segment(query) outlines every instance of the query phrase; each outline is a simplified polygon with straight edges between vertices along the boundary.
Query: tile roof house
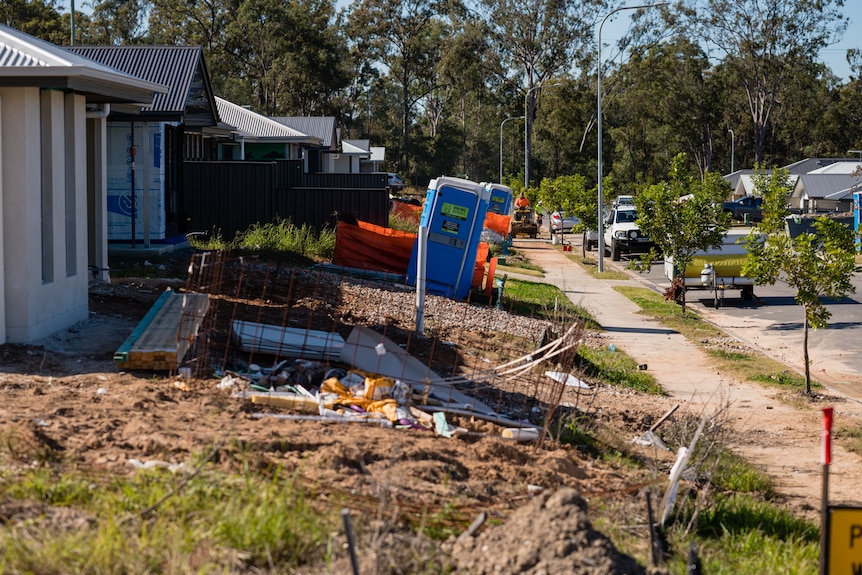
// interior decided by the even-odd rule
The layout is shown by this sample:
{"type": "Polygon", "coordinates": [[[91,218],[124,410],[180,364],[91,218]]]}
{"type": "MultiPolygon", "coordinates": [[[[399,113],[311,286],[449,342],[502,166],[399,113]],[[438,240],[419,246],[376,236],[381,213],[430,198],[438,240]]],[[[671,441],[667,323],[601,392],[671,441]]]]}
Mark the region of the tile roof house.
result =
{"type": "Polygon", "coordinates": [[[139,108],[152,104],[155,95],[166,91],[161,85],[123,73],[6,26],[0,25],[0,223],[0,342],[30,343],[88,318],[88,288],[91,275],[105,279],[107,263],[107,177],[106,116],[111,106],[139,108]]]}
{"type": "Polygon", "coordinates": [[[64,47],[68,52],[91,59],[140,79],[168,86],[168,90],[142,106],[112,107],[108,120],[108,180],[109,238],[116,246],[141,241],[146,248],[152,243],[168,243],[184,238],[186,218],[183,212],[183,162],[217,159],[217,138],[229,136],[230,131],[221,124],[202,49],[196,46],[76,46],[64,47]]]}

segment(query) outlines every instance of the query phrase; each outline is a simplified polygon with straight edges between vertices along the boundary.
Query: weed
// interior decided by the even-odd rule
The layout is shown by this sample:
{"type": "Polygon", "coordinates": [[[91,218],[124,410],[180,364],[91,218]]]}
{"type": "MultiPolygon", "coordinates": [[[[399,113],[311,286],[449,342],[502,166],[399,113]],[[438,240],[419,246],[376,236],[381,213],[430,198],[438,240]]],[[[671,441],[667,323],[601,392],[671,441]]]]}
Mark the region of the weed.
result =
{"type": "Polygon", "coordinates": [[[655,395],[664,395],[664,392],[651,374],[639,370],[635,360],[623,353],[604,348],[596,348],[583,345],[579,348],[576,360],[576,366],[588,377],[600,380],[609,384],[655,395]]]}

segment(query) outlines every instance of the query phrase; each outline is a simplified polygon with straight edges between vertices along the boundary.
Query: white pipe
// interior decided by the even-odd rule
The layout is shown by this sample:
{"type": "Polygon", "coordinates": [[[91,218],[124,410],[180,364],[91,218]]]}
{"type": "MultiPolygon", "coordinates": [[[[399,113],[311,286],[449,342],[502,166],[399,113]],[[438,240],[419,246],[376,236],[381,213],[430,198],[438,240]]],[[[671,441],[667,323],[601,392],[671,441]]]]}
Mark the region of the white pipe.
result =
{"type": "Polygon", "coordinates": [[[420,224],[417,237],[417,273],[416,288],[417,292],[416,305],[416,332],[420,335],[424,335],[424,305],[425,293],[426,271],[427,235],[427,226],[421,225],[420,224]]]}
{"type": "Polygon", "coordinates": [[[107,117],[110,113],[110,103],[104,103],[99,105],[98,111],[88,112],[86,114],[86,118],[103,118],[107,117]]]}

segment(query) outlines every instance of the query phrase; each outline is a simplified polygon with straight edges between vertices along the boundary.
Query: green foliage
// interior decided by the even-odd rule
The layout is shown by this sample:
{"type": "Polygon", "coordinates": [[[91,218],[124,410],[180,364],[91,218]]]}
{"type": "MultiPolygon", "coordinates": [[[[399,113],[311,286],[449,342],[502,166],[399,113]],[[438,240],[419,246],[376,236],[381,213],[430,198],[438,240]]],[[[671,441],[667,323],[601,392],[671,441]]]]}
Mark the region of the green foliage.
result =
{"type": "MultiPolygon", "coordinates": [[[[685,154],[678,154],[671,163],[668,180],[649,187],[634,198],[638,211],[638,227],[654,241],[654,248],[642,257],[635,267],[642,271],[648,270],[656,259],[671,258],[680,277],[685,277],[686,270],[696,252],[720,247],[730,225],[730,215],[723,212],[721,203],[729,192],[729,185],[717,174],[709,172],[702,181],[694,177],[688,172],[685,154]]],[[[685,297],[683,293],[682,310],[685,314],[685,297]]]]}
{"type": "Polygon", "coordinates": [[[585,177],[579,175],[560,176],[552,180],[547,178],[542,180],[537,193],[537,200],[549,213],[555,211],[563,211],[578,218],[579,224],[573,229],[574,233],[582,232],[586,229],[597,229],[598,224],[597,197],[595,190],[587,190],[585,177]]]}
{"type": "Polygon", "coordinates": [[[774,169],[769,176],[760,168],[755,179],[756,190],[763,198],[763,221],[750,232],[746,240],[748,254],[742,273],[761,284],[774,284],[780,277],[796,290],[795,302],[804,309],[804,354],[806,378],[806,392],[810,393],[810,369],[807,339],[809,325],[815,329],[825,327],[831,315],[821,298],[839,299],[856,290],[851,282],[852,274],[856,271],[854,238],[851,229],[826,216],[817,218],[814,225],[816,233],[802,233],[793,239],[784,230],[784,218],[788,213],[786,198],[792,188],[786,170],[774,169]]]}
{"type": "Polygon", "coordinates": [[[712,485],[721,490],[743,493],[757,493],[769,498],[774,495],[774,491],[771,479],[764,473],[739,456],[727,449],[722,448],[717,450],[713,458],[708,458],[700,464],[701,469],[707,469],[714,465],[715,470],[710,479],[712,485]],[[717,462],[712,459],[718,458],[717,462]]]}
{"type": "Polygon", "coordinates": [[[597,326],[596,322],[586,310],[572,303],[566,295],[558,288],[547,283],[508,279],[505,284],[501,306],[508,311],[522,315],[549,319],[578,318],[584,320],[588,325],[597,326]]]}
{"type": "Polygon", "coordinates": [[[318,260],[331,259],[335,246],[335,230],[325,227],[319,231],[305,224],[299,227],[295,226],[288,219],[270,223],[253,225],[247,230],[238,234],[231,243],[223,239],[219,233],[204,238],[193,236],[189,242],[197,249],[231,249],[259,253],[266,256],[277,256],[281,254],[291,254],[318,260]]]}
{"type": "Polygon", "coordinates": [[[182,478],[161,470],[141,472],[130,478],[116,477],[108,484],[95,484],[83,475],[55,478],[53,487],[45,472],[28,472],[21,477],[25,481],[5,482],[0,488],[0,497],[43,502],[46,510],[64,508],[68,517],[76,521],[44,522],[34,518],[18,528],[4,529],[0,534],[0,565],[11,572],[52,573],[106,573],[185,572],[206,553],[207,572],[229,572],[239,568],[238,561],[243,571],[270,570],[289,572],[298,566],[312,564],[326,558],[330,533],[340,526],[336,506],[314,506],[315,496],[289,478],[282,478],[277,470],[268,478],[250,472],[243,476],[226,475],[206,470],[196,479],[176,491],[182,478]],[[159,502],[157,510],[142,521],[140,514],[159,502]]]}
{"type": "Polygon", "coordinates": [[[609,384],[655,395],[664,395],[664,391],[651,375],[644,371],[640,371],[635,361],[627,355],[619,351],[606,348],[597,348],[580,345],[575,365],[588,377],[601,380],[609,384]]]}
{"type": "MultiPolygon", "coordinates": [[[[735,575],[741,573],[782,573],[805,575],[817,572],[819,561],[819,531],[816,525],[794,516],[789,512],[767,501],[747,495],[730,493],[719,495],[698,514],[694,535],[704,573],[719,575],[735,575]]],[[[670,529],[668,536],[673,548],[682,550],[687,548],[693,535],[678,524],[670,529]]],[[[678,558],[669,565],[671,573],[686,574],[683,553],[679,553],[678,558]]],[[[688,519],[694,508],[690,506],[684,519],[688,519]]]]}
{"type": "MultiPolygon", "coordinates": [[[[806,385],[806,380],[802,377],[786,370],[775,373],[766,373],[756,374],[751,377],[752,380],[771,385],[796,389],[803,389],[806,385]]],[[[823,387],[815,382],[811,382],[810,387],[817,388],[823,387]]]]}

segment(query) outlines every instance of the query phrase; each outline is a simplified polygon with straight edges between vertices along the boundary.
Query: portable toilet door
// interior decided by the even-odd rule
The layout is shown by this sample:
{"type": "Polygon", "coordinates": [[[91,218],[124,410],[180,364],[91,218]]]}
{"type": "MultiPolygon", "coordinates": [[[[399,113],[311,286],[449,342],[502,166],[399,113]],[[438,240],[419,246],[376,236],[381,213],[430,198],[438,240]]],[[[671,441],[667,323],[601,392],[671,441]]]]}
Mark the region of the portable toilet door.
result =
{"type": "MultiPolygon", "coordinates": [[[[427,247],[425,251],[425,288],[427,292],[455,299],[465,299],[470,290],[479,242],[488,206],[488,190],[478,183],[454,177],[440,177],[430,182],[420,222],[420,231],[424,228],[427,238],[427,247]]],[[[418,245],[414,245],[408,270],[407,279],[408,283],[415,285],[417,277],[418,255],[418,245]]]]}
{"type": "Polygon", "coordinates": [[[862,228],[862,192],[854,192],[853,197],[854,228],[856,239],[857,252],[859,250],[860,244],[860,237],[859,233],[862,228]]]}
{"type": "Polygon", "coordinates": [[[512,203],[513,191],[510,187],[496,183],[489,183],[484,185],[489,192],[488,207],[488,212],[505,216],[510,214],[511,207],[512,203]]]}

